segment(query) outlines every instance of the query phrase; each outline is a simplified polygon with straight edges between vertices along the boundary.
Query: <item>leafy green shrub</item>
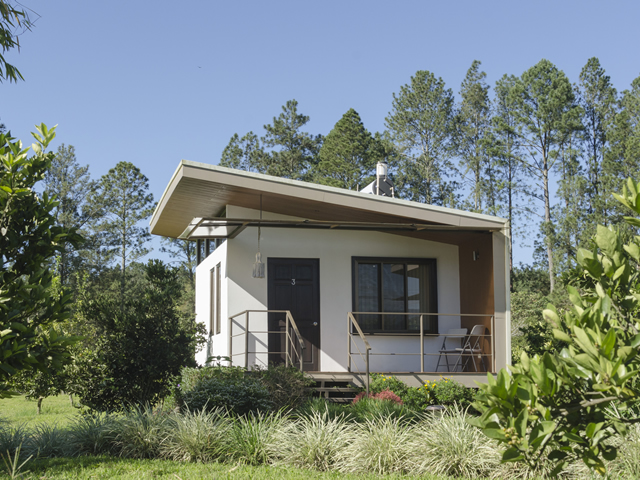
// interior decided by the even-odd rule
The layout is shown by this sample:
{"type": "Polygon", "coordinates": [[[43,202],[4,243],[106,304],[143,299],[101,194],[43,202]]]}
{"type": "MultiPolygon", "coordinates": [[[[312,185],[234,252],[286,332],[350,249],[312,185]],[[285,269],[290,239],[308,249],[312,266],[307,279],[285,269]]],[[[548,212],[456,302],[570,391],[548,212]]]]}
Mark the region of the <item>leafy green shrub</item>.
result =
{"type": "Polygon", "coordinates": [[[404,405],[411,409],[418,411],[424,411],[427,407],[436,403],[436,402],[431,390],[425,385],[421,387],[409,387],[402,398],[404,405]]]}
{"type": "Polygon", "coordinates": [[[369,392],[373,394],[380,393],[385,390],[389,390],[402,398],[406,393],[409,387],[403,382],[392,375],[376,374],[372,374],[370,381],[369,392]]]}
{"type": "Polygon", "coordinates": [[[298,406],[308,399],[309,395],[309,388],[315,384],[314,380],[303,372],[293,366],[277,365],[271,365],[266,369],[256,370],[259,372],[261,381],[269,391],[272,404],[274,409],[278,410],[282,408],[294,408],[298,406]]]}
{"type": "Polygon", "coordinates": [[[357,403],[364,398],[367,398],[384,401],[390,401],[399,405],[404,404],[401,398],[393,392],[389,390],[384,390],[379,393],[369,393],[368,397],[365,392],[361,392],[354,398],[353,403],[357,403]]]}
{"type": "Polygon", "coordinates": [[[437,403],[437,404],[446,406],[457,405],[464,409],[468,407],[474,399],[475,393],[475,389],[469,388],[449,378],[444,378],[441,380],[431,383],[429,388],[433,391],[433,395],[437,403]]]}
{"type": "Polygon", "coordinates": [[[272,410],[273,404],[270,397],[269,390],[261,383],[260,379],[253,377],[244,377],[238,378],[232,377],[227,379],[207,378],[199,381],[191,390],[183,392],[182,397],[184,407],[191,411],[212,410],[218,408],[225,408],[230,412],[237,415],[243,415],[253,412],[272,410]]]}
{"type": "Polygon", "coordinates": [[[242,380],[245,375],[245,370],[241,367],[231,367],[218,365],[199,368],[193,368],[185,367],[181,369],[178,386],[182,391],[188,391],[193,389],[202,381],[210,379],[214,379],[226,382],[230,382],[242,380]]]}
{"type": "Polygon", "coordinates": [[[329,419],[334,419],[340,417],[344,418],[346,420],[353,420],[355,417],[347,406],[328,401],[323,398],[312,398],[303,404],[295,411],[295,415],[300,418],[313,416],[317,414],[323,415],[327,415],[329,419]]]}
{"type": "Polygon", "coordinates": [[[124,411],[131,405],[155,405],[170,393],[173,376],[178,374],[182,366],[195,364],[194,356],[197,337],[191,325],[194,321],[180,310],[179,305],[182,289],[178,270],[167,266],[158,260],[150,260],[144,267],[144,278],[138,295],[127,295],[123,300],[107,291],[80,290],[77,306],[77,320],[92,326],[91,342],[85,344],[75,357],[73,367],[68,373],[73,380],[69,390],[78,396],[82,404],[96,411],[124,411]]]}

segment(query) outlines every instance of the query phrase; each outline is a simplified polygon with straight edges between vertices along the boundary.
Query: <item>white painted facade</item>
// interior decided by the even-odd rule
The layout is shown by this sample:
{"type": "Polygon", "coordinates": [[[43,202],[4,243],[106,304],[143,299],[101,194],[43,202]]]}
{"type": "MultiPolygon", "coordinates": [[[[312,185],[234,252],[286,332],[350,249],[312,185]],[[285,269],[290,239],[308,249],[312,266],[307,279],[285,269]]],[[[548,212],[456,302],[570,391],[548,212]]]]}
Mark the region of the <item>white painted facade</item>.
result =
{"type": "MultiPolygon", "coordinates": [[[[438,312],[456,314],[460,312],[460,274],[458,246],[385,233],[338,230],[314,230],[287,228],[262,228],[260,248],[265,265],[268,258],[319,258],[320,286],[320,370],[324,372],[347,372],[347,313],[353,310],[352,291],[352,257],[381,257],[434,258],[437,264],[438,312]]],[[[212,355],[229,355],[229,316],[247,310],[267,310],[267,275],[261,279],[251,277],[257,249],[257,228],[243,230],[236,238],[227,240],[196,267],[196,319],[209,327],[214,307],[214,277],[211,271],[219,264],[221,269],[221,333],[211,336],[212,355]]],[[[373,353],[420,353],[419,336],[398,336],[368,335],[373,353]]],[[[420,370],[419,356],[375,356],[371,356],[371,371],[399,372],[420,370]]],[[[228,218],[259,218],[259,211],[228,205],[226,214],[228,218]]],[[[265,334],[250,334],[249,351],[266,352],[268,347],[265,334]]],[[[439,316],[439,332],[460,327],[460,317],[439,316]]],[[[266,331],[266,314],[251,314],[250,331],[266,331]]],[[[425,352],[437,353],[442,343],[442,337],[425,338],[425,352]]],[[[264,365],[267,360],[266,353],[250,355],[249,365],[264,365]]],[[[438,355],[425,356],[425,371],[435,371],[438,355]]],[[[244,352],[244,336],[234,338],[233,353],[244,352]]],[[[263,219],[292,220],[292,217],[263,212],[263,219]]],[[[244,366],[244,356],[234,356],[233,364],[244,366]]],[[[206,352],[199,352],[197,359],[200,364],[205,362],[206,352]]],[[[357,360],[354,370],[364,371],[364,363],[357,360]]],[[[234,334],[240,333],[242,328],[234,327],[234,334]]],[[[244,325],[244,317],[238,317],[239,322],[244,325]]]]}

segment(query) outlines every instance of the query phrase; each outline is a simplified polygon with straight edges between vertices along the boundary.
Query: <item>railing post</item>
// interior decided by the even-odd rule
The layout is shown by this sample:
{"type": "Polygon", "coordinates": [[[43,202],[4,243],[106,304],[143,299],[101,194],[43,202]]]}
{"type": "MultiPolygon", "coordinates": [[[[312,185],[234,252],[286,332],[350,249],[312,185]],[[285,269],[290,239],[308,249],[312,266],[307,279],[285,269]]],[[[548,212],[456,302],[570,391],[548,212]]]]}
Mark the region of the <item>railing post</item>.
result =
{"type": "Polygon", "coordinates": [[[285,322],[286,333],[285,338],[286,347],[285,348],[285,365],[288,369],[289,365],[289,345],[290,341],[289,332],[289,315],[285,314],[286,321],[285,322]]]}
{"type": "Polygon", "coordinates": [[[370,379],[370,372],[369,353],[370,351],[367,347],[366,352],[366,393],[368,398],[369,393],[370,379]]]}
{"type": "Polygon", "coordinates": [[[348,319],[347,326],[348,330],[347,334],[348,348],[347,353],[348,351],[348,366],[347,371],[351,373],[351,318],[349,313],[348,315],[348,319]]]}
{"type": "Polygon", "coordinates": [[[420,316],[420,365],[421,373],[424,373],[424,321],[422,313],[420,316]]]}
{"type": "Polygon", "coordinates": [[[228,346],[229,362],[229,367],[233,366],[232,342],[232,317],[229,317],[228,328],[229,326],[229,332],[228,336],[229,336],[228,346]]]}
{"type": "Polygon", "coordinates": [[[495,315],[492,315],[491,318],[491,335],[490,339],[491,339],[492,367],[492,373],[496,372],[495,346],[495,340],[494,336],[495,328],[495,315]]]}
{"type": "Polygon", "coordinates": [[[245,368],[247,371],[249,366],[248,364],[249,354],[248,350],[249,342],[249,314],[248,310],[245,314],[245,368]]]}

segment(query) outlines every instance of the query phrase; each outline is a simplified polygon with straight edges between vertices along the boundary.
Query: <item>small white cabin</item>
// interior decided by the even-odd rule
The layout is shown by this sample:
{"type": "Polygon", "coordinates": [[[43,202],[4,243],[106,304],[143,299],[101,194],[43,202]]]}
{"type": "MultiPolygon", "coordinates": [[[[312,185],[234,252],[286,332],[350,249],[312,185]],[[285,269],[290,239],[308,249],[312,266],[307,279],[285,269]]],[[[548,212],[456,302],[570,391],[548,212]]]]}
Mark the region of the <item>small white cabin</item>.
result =
{"type": "Polygon", "coordinates": [[[205,324],[210,338],[207,350],[197,354],[201,364],[210,356],[230,357],[232,365],[249,366],[280,362],[291,363],[318,377],[352,378],[363,382],[367,372],[391,373],[413,384],[448,375],[469,386],[506,366],[510,360],[510,310],[507,223],[504,219],[362,192],[357,192],[182,160],[151,218],[151,234],[198,241],[198,265],[196,269],[196,320],[205,324]],[[256,262],[258,252],[263,268],[256,262]]]}

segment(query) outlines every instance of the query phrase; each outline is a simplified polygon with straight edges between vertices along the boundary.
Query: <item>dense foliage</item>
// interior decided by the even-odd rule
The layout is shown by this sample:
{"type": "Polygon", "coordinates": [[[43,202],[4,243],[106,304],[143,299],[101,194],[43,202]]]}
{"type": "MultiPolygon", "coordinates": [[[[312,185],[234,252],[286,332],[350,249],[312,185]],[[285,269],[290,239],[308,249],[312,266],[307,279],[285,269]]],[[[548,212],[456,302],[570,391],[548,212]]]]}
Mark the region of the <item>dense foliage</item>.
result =
{"type": "Polygon", "coordinates": [[[309,398],[309,388],[314,383],[312,379],[295,368],[282,365],[271,365],[267,368],[247,371],[240,367],[230,367],[218,365],[199,368],[183,368],[179,376],[174,382],[173,397],[178,407],[192,411],[211,410],[223,408],[236,415],[295,408],[309,398]]]}
{"type": "MultiPolygon", "coordinates": [[[[578,249],[577,260],[582,272],[581,288],[568,287],[571,307],[562,315],[553,305],[544,311],[545,318],[552,325],[554,337],[567,345],[561,351],[553,350],[531,357],[524,351],[519,363],[510,369],[512,374],[503,369],[495,380],[489,375],[475,406],[484,413],[477,423],[487,435],[505,444],[508,448],[503,455],[503,461],[524,461],[533,469],[542,455],[557,464],[555,472],[560,472],[568,460],[582,459],[586,465],[605,474],[605,460],[614,460],[617,454],[617,447],[611,440],[617,435],[626,436],[629,425],[640,421],[635,406],[640,398],[640,384],[637,380],[640,372],[640,323],[637,318],[640,299],[640,236],[623,243],[619,228],[598,226],[592,250],[578,249]]],[[[627,225],[640,228],[640,184],[629,180],[621,195],[614,195],[621,203],[635,213],[636,217],[625,217],[627,225]]]]}
{"type": "Polygon", "coordinates": [[[40,197],[34,190],[35,183],[42,179],[51,163],[53,155],[44,151],[55,136],[55,128],[49,129],[42,124],[33,135],[38,142],[31,147],[35,155],[28,157],[29,149],[23,149],[21,142],[0,133],[0,398],[5,394],[9,379],[21,370],[40,370],[59,369],[69,356],[69,346],[75,339],[63,334],[59,327],[70,315],[71,297],[67,291],[55,287],[54,275],[49,264],[55,255],[64,250],[65,242],[78,246],[82,238],[72,229],[66,229],[56,223],[52,211],[58,203],[46,193],[40,197]]]}
{"type": "Polygon", "coordinates": [[[151,260],[144,268],[144,276],[138,285],[132,288],[132,295],[126,297],[123,305],[118,297],[108,290],[88,289],[81,291],[77,307],[77,321],[84,329],[87,339],[77,351],[70,373],[72,383],[69,387],[80,399],[83,405],[99,411],[121,410],[131,405],[155,404],[169,393],[172,377],[178,374],[182,366],[193,365],[197,338],[197,332],[192,312],[187,317],[179,308],[182,289],[177,269],[168,267],[158,260],[151,260]]]}
{"type": "Polygon", "coordinates": [[[399,397],[404,405],[417,411],[424,411],[427,406],[434,405],[456,406],[460,408],[468,408],[473,400],[476,389],[468,388],[450,378],[441,378],[440,380],[426,381],[425,384],[419,387],[410,387],[393,375],[375,374],[371,374],[370,391],[373,395],[379,394],[386,391],[390,391],[399,397]]]}

